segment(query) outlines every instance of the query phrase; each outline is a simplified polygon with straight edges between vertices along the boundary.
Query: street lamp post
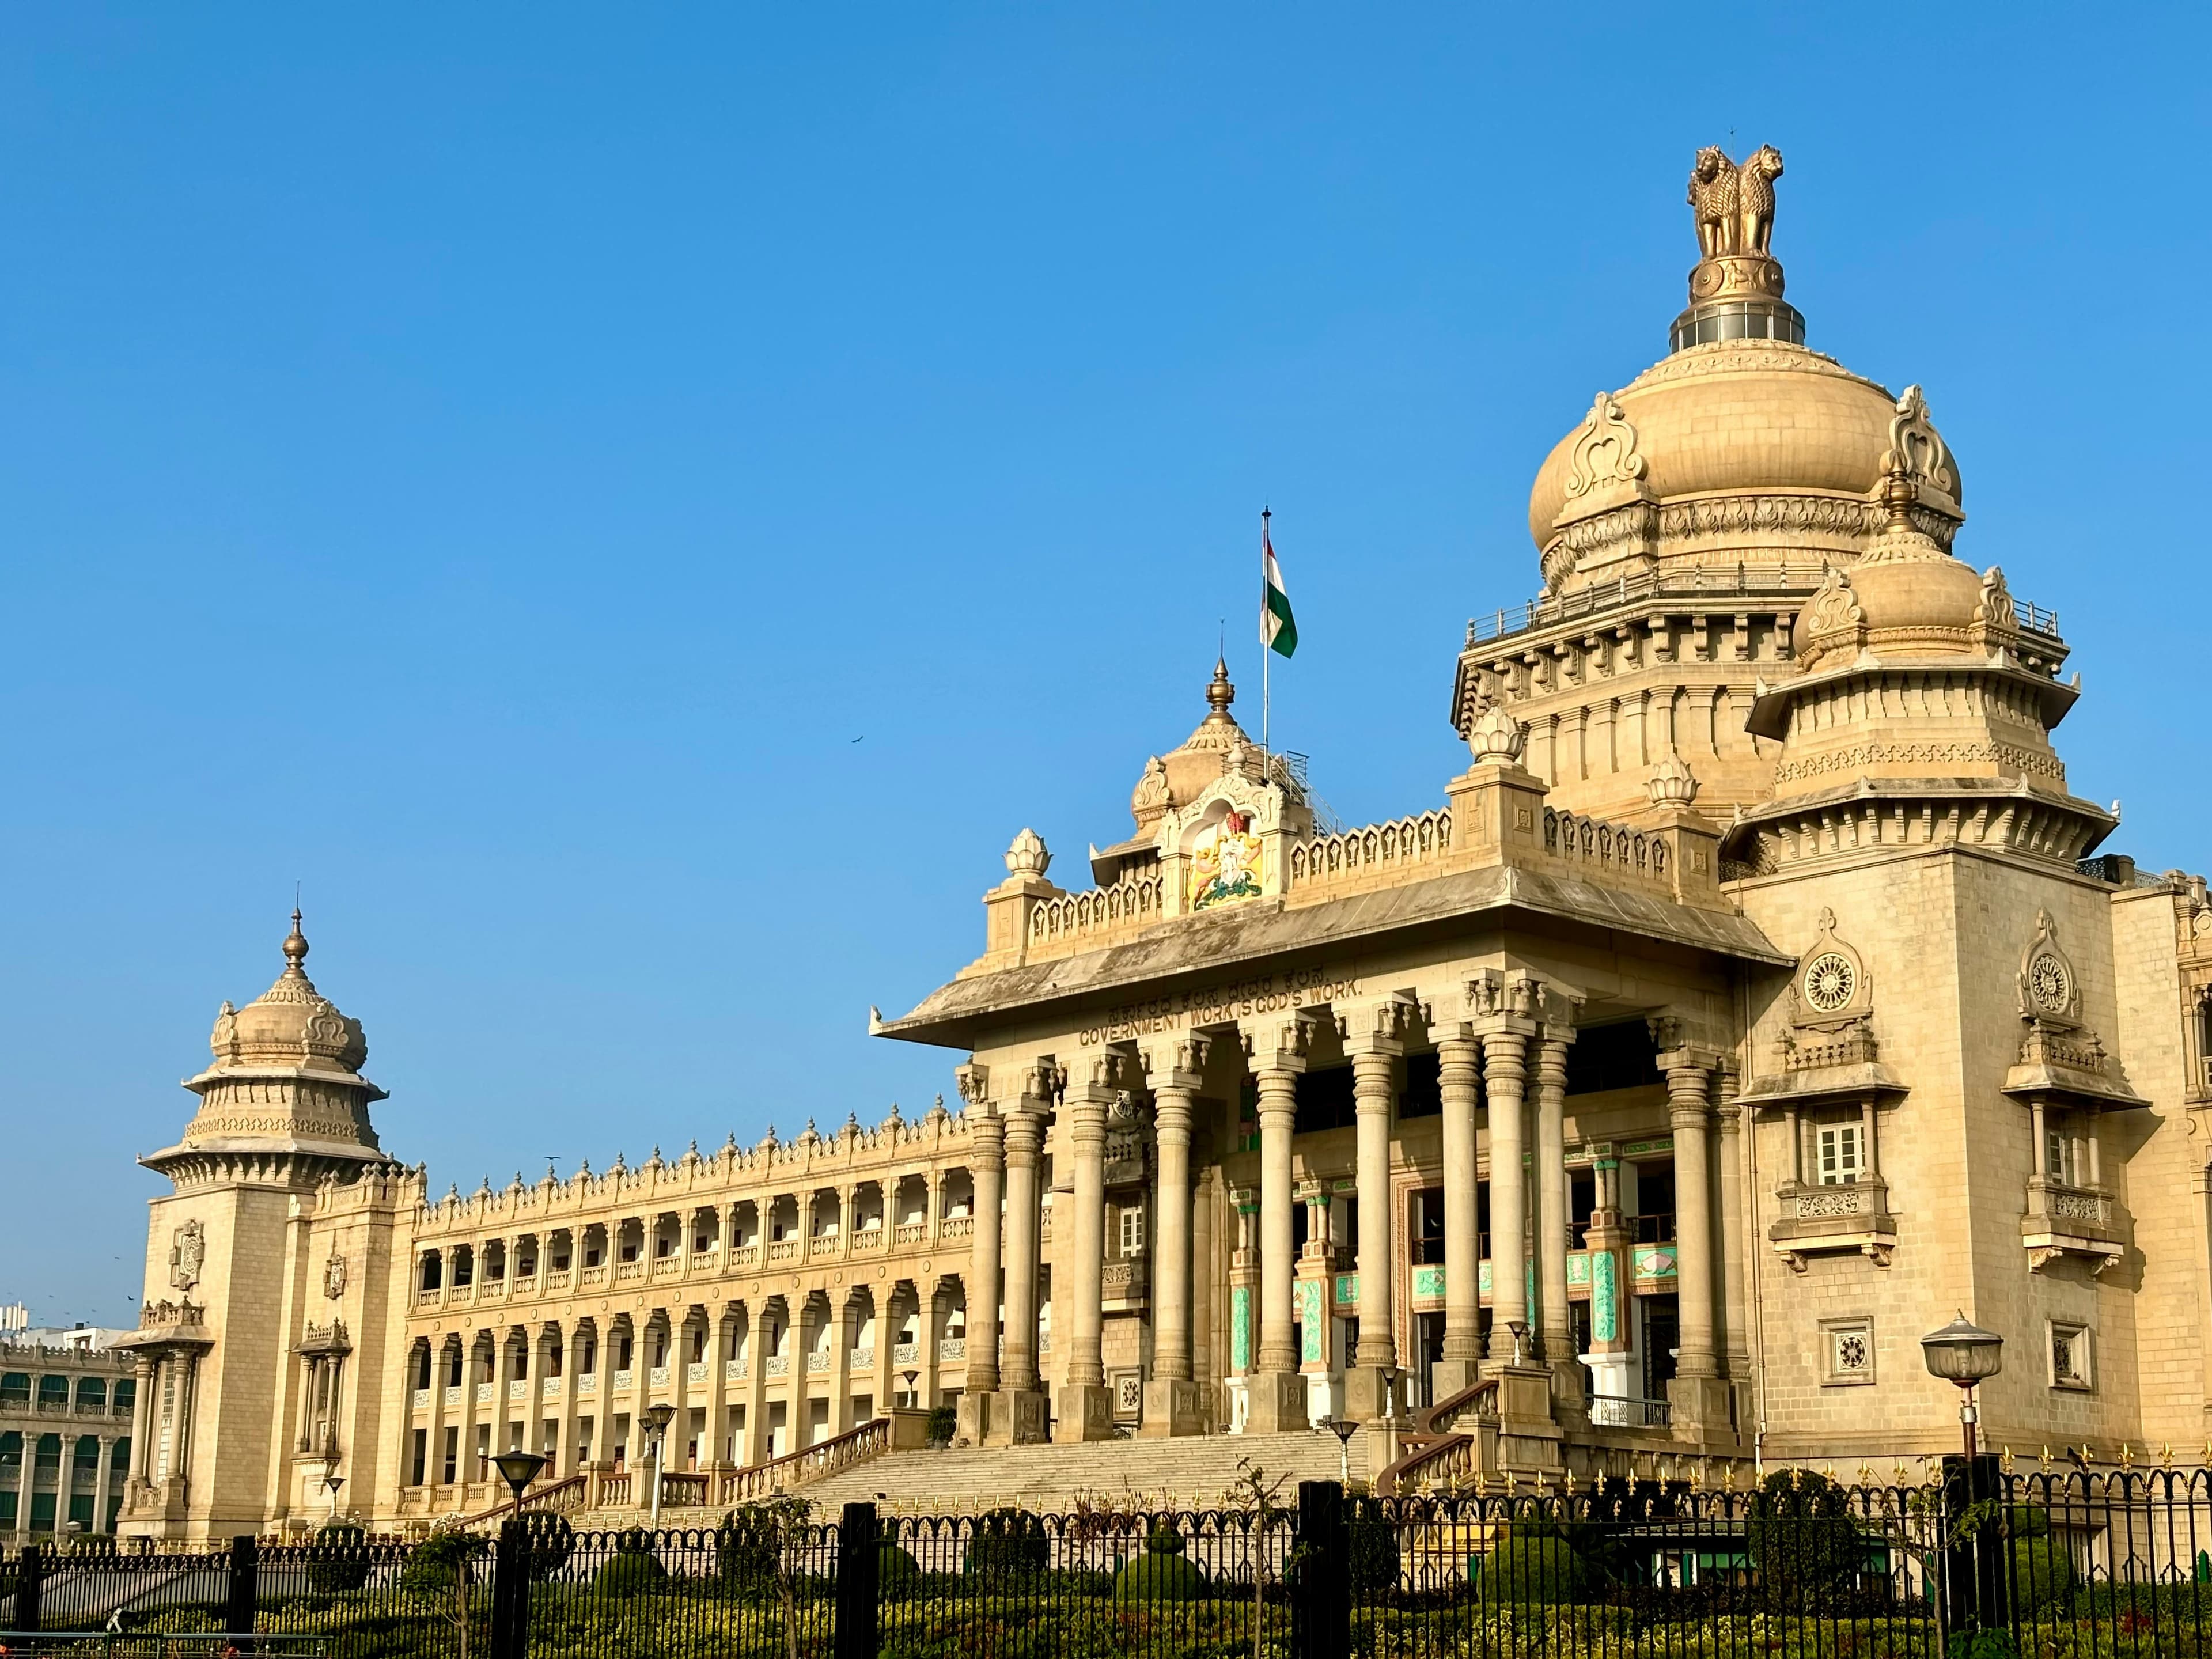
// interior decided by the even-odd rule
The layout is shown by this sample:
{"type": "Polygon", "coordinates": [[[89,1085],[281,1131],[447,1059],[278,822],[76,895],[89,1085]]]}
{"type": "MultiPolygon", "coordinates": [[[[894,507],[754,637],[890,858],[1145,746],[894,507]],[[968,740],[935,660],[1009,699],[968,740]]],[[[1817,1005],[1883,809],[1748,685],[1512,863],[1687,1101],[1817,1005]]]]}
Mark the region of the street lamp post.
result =
{"type": "Polygon", "coordinates": [[[518,1449],[495,1457],[491,1461],[514,1493],[514,1513],[519,1517],[523,1494],[527,1486],[544,1468],[547,1461],[543,1455],[518,1449]]]}
{"type": "Polygon", "coordinates": [[[1507,1321],[1507,1328],[1511,1336],[1514,1346],[1513,1365],[1517,1368],[1523,1364],[1523,1338],[1528,1328],[1523,1321],[1516,1319],[1507,1321]]]}
{"type": "Polygon", "coordinates": [[[1316,1426],[1336,1436],[1340,1442],[1340,1484],[1349,1488],[1348,1441],[1359,1427],[1356,1420],[1343,1417],[1333,1416],[1323,1419],[1316,1426]]]}
{"type": "Polygon", "coordinates": [[[333,1452],[325,1455],[323,1482],[329,1504],[329,1511],[326,1524],[335,1525],[337,1494],[345,1481],[336,1474],[339,1464],[339,1457],[333,1452]]]}
{"type": "Polygon", "coordinates": [[[664,1403],[651,1406],[642,1413],[642,1421],[653,1442],[653,1481],[649,1523],[657,1529],[659,1519],[662,1496],[665,1436],[675,1413],[672,1407],[664,1403]]]}
{"type": "Polygon", "coordinates": [[[918,1408],[920,1404],[916,1384],[919,1374],[916,1370],[908,1369],[902,1372],[905,1381],[908,1405],[910,1408],[918,1408]]]}
{"type": "Polygon", "coordinates": [[[1960,1311],[1954,1322],[1921,1338],[1924,1363],[1930,1374],[1960,1388],[1962,1397],[1960,1413],[1965,1452],[1970,1463],[1976,1455],[1978,1413],[1976,1388],[1982,1382],[1998,1374],[2002,1368],[2003,1339],[1998,1334],[1972,1324],[1960,1311]]]}

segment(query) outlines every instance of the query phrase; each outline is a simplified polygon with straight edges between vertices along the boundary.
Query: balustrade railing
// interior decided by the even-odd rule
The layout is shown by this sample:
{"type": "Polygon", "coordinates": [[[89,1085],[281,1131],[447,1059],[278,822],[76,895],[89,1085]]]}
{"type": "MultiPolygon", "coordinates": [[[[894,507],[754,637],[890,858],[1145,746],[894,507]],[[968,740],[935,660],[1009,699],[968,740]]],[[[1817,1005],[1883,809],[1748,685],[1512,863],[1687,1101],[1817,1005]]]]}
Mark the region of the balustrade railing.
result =
{"type": "Polygon", "coordinates": [[[1545,851],[1565,860],[1595,865],[1607,872],[1632,875],[1662,881],[1668,878],[1668,848],[1660,836],[1548,807],[1543,812],[1545,851]]]}
{"type": "Polygon", "coordinates": [[[1028,941],[1032,947],[1144,925],[1159,919],[1163,913],[1163,878],[1158,873],[1132,873],[1105,887],[1066,895],[1039,903],[1030,911],[1028,941]]]}
{"type": "Polygon", "coordinates": [[[1671,1406],[1668,1401],[1636,1396],[1620,1396],[1600,1394],[1590,1396],[1588,1404],[1591,1424],[1596,1427],[1630,1429],[1668,1429],[1671,1424],[1671,1406]]]}
{"type": "Polygon", "coordinates": [[[1363,872],[1405,867],[1433,860],[1449,849],[1451,832],[1450,814],[1440,810],[1382,823],[1364,826],[1293,844],[1287,857],[1291,886],[1309,885],[1354,877],[1363,872]]]}

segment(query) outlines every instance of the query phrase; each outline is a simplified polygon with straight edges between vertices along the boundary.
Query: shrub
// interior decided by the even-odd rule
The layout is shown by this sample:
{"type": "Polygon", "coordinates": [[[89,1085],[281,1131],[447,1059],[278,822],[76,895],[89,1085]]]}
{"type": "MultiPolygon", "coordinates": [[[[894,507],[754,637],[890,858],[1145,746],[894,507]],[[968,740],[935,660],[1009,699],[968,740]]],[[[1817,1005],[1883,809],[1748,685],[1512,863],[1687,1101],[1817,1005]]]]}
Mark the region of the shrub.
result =
{"type": "Polygon", "coordinates": [[[532,1580],[544,1582],[556,1574],[572,1558],[575,1546],[574,1528],[564,1516],[550,1510],[532,1510],[522,1515],[526,1568],[532,1580]]]}
{"type": "Polygon", "coordinates": [[[654,1588],[666,1579],[666,1570],[650,1549],[648,1534],[640,1528],[624,1532],[617,1540],[616,1553],[600,1565],[593,1579],[595,1589],[617,1596],[632,1595],[654,1588]]]}
{"type": "Polygon", "coordinates": [[[1049,1544],[1038,1517],[1018,1507],[1008,1506],[989,1510],[979,1518],[967,1551],[966,1572],[978,1577],[1011,1577],[1042,1571],[1049,1561],[1049,1544]]]}
{"type": "Polygon", "coordinates": [[[2055,1603],[2063,1604],[2070,1600],[2078,1579],[2064,1541],[2051,1537],[2048,1512],[2039,1508],[2017,1505],[2008,1511],[2009,1551],[2015,1607],[2020,1613],[2027,1614],[2055,1603]]]}
{"type": "Polygon", "coordinates": [[[1581,1557],[1551,1528],[1529,1535],[1516,1522],[1484,1561],[1478,1584],[1482,1599],[1492,1603],[1551,1605],[1575,1601],[1582,1594],[1586,1575],[1581,1557]]]}
{"type": "Polygon", "coordinates": [[[370,1571],[365,1528],[355,1523],[332,1522],[319,1528],[313,1538],[313,1551],[307,1565],[309,1589],[319,1595],[333,1595],[361,1589],[366,1583],[370,1571]]]}
{"type": "Polygon", "coordinates": [[[884,1598],[902,1600],[913,1594],[920,1577],[919,1566],[912,1555],[893,1539],[879,1538],[876,1551],[876,1566],[879,1595],[884,1598]]]}
{"type": "Polygon", "coordinates": [[[951,1406],[939,1406],[930,1410],[927,1425],[927,1437],[929,1443],[935,1446],[948,1446],[957,1431],[957,1410],[951,1406]]]}
{"type": "Polygon", "coordinates": [[[486,1552],[487,1540],[473,1533],[457,1528],[436,1531],[414,1548],[400,1574],[399,1587],[404,1594],[435,1597],[465,1585],[472,1577],[473,1563],[486,1552]]]}
{"type": "Polygon", "coordinates": [[[1205,1574],[1197,1565],[1180,1555],[1146,1553],[1133,1559],[1114,1576],[1114,1595],[1119,1601],[1191,1601],[1203,1598],[1206,1593],[1205,1574]]]}
{"type": "Polygon", "coordinates": [[[1848,1492],[1833,1480],[1813,1472],[1775,1470],[1753,1493],[1746,1542],[1762,1589],[1771,1605],[1807,1609],[1821,1595],[1847,1585],[1861,1566],[1866,1546],[1850,1516],[1848,1492]]]}
{"type": "Polygon", "coordinates": [[[1365,1498],[1357,1500],[1348,1534],[1348,1565],[1351,1585],[1354,1597],[1370,1597],[1397,1588],[1401,1577],[1401,1557],[1396,1529],[1375,1498],[1365,1498]]]}

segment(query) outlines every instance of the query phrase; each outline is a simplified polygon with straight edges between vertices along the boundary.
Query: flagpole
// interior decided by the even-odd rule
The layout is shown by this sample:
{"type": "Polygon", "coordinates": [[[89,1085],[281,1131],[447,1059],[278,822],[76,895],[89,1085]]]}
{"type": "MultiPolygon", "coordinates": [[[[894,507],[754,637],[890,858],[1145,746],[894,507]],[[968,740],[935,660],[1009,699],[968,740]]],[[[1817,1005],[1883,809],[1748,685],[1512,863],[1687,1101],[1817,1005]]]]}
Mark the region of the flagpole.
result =
{"type": "Polygon", "coordinates": [[[1269,658],[1273,653],[1265,634],[1267,617],[1267,554],[1268,547],[1268,522],[1271,518],[1271,507],[1263,505],[1262,605],[1261,611],[1261,637],[1263,678],[1262,755],[1262,783],[1271,781],[1270,748],[1270,693],[1269,658]]]}

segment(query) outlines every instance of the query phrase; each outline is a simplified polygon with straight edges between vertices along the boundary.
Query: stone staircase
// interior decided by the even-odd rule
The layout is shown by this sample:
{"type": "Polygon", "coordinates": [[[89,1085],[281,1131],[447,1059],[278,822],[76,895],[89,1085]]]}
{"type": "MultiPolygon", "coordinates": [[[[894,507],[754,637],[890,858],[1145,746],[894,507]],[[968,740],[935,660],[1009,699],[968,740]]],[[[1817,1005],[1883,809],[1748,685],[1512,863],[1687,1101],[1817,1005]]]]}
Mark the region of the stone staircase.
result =
{"type": "MultiPolygon", "coordinates": [[[[1149,1508],[1214,1507],[1237,1478],[1239,1460],[1250,1458],[1270,1480],[1286,1475],[1278,1501],[1294,1504],[1298,1480],[1337,1479],[1340,1468],[1339,1442],[1330,1434],[1309,1432],[1271,1435],[1207,1436],[1169,1440],[1131,1440],[997,1449],[945,1448],[887,1454],[799,1489],[823,1518],[834,1518],[845,1502],[874,1500],[881,1509],[908,1514],[960,1514],[1009,1504],[1039,1511],[1070,1510],[1079,1494],[1149,1508]]],[[[1364,1429],[1350,1442],[1350,1463],[1355,1480],[1364,1480],[1367,1468],[1364,1429]]]]}
{"type": "MultiPolygon", "coordinates": [[[[1337,1479],[1340,1469],[1339,1443],[1332,1434],[1310,1432],[1269,1435],[1206,1436],[1171,1440],[1128,1440],[998,1449],[946,1448],[884,1453],[793,1489],[814,1504],[817,1519],[834,1520],[845,1502],[873,1500],[887,1513],[958,1516],[1010,1504],[1038,1511],[1066,1511],[1080,1495],[1133,1507],[1190,1509],[1214,1507],[1237,1478],[1239,1460],[1251,1458],[1269,1481],[1285,1476],[1277,1500],[1293,1504],[1299,1480],[1337,1479]]],[[[579,1532],[612,1531],[646,1524],[642,1510],[623,1507],[568,1510],[568,1518],[579,1532]]],[[[711,1528],[728,1507],[663,1506],[661,1525],[666,1528],[711,1528]]],[[[1354,1480],[1364,1480],[1368,1470],[1366,1431],[1362,1428],[1348,1444],[1354,1480]]]]}

